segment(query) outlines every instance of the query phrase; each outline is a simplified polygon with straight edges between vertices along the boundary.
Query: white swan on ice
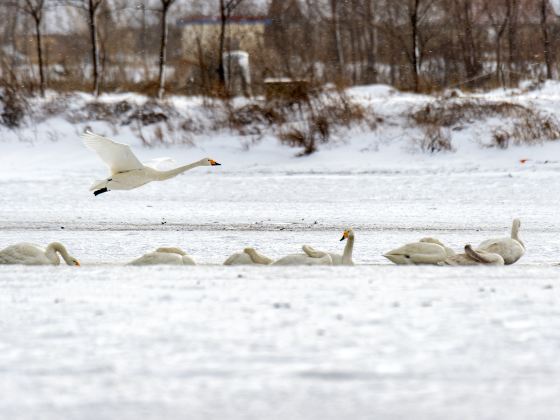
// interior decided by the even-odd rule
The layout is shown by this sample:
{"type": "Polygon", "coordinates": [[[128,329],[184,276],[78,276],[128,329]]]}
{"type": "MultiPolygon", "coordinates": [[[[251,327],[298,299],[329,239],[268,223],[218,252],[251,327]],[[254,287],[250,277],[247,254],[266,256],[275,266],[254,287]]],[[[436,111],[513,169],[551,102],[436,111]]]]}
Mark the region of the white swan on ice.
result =
{"type": "Polygon", "coordinates": [[[477,247],[477,250],[485,251],[491,253],[498,254],[503,258],[506,265],[512,264],[519,260],[524,254],[525,250],[525,246],[519,237],[519,230],[521,223],[519,219],[514,219],[512,225],[510,237],[486,240],[477,247]]]}
{"type": "Polygon", "coordinates": [[[333,261],[330,255],[327,253],[315,251],[319,255],[315,256],[306,254],[309,250],[308,246],[304,245],[302,248],[304,252],[303,254],[291,254],[281,258],[273,262],[272,265],[285,265],[283,266],[292,265],[333,265],[333,261]]]}
{"type": "Polygon", "coordinates": [[[233,254],[229,257],[228,257],[224,263],[224,265],[252,265],[256,264],[263,265],[267,265],[272,264],[273,260],[259,253],[253,248],[248,247],[241,252],[233,254]]]}
{"type": "Polygon", "coordinates": [[[68,266],[80,266],[80,262],[75,258],[70,256],[65,246],[58,242],[53,242],[44,249],[37,245],[28,243],[20,243],[6,247],[0,251],[0,264],[12,264],[35,265],[60,265],[59,253],[68,266]]]}
{"type": "Polygon", "coordinates": [[[443,265],[450,265],[454,266],[463,265],[504,265],[504,260],[501,255],[480,250],[473,250],[470,244],[464,246],[464,253],[449,257],[440,264],[443,265]]]}
{"type": "Polygon", "coordinates": [[[108,138],[86,131],[82,136],[86,146],[96,152],[99,156],[110,169],[110,176],[103,180],[95,181],[89,190],[94,191],[94,195],[98,195],[111,190],[127,190],[134,189],[153,181],[163,181],[174,177],[184,172],[199,166],[216,166],[221,165],[208,157],[190,164],[182,166],[169,170],[159,170],[147,163],[145,164],[141,163],[128,145],[116,142],[108,138]]]}
{"type": "Polygon", "coordinates": [[[383,255],[385,257],[394,263],[400,265],[411,265],[434,264],[442,263],[448,257],[455,255],[455,253],[452,249],[445,246],[438,240],[434,238],[422,238],[419,242],[411,243],[405,245],[390,251],[383,255]]]}
{"type": "Polygon", "coordinates": [[[340,241],[343,241],[347,239],[347,242],[342,255],[315,250],[315,249],[308,245],[302,246],[303,250],[308,256],[316,258],[320,258],[327,254],[331,257],[333,265],[354,265],[352,258],[353,249],[355,237],[355,233],[351,227],[343,232],[343,235],[340,241]]]}
{"type": "Polygon", "coordinates": [[[195,261],[181,249],[176,247],[161,247],[152,252],[148,253],[130,262],[129,265],[196,265],[195,261]]]}

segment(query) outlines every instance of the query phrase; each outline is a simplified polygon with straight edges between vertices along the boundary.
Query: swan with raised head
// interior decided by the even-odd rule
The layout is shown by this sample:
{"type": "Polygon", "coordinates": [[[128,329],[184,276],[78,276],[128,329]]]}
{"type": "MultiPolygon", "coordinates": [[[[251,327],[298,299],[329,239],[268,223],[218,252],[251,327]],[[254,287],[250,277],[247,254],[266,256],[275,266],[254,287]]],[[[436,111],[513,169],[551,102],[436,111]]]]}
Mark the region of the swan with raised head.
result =
{"type": "Polygon", "coordinates": [[[390,251],[383,256],[398,265],[412,265],[435,264],[442,263],[448,257],[455,255],[455,252],[451,249],[443,245],[439,240],[432,238],[422,238],[419,242],[411,243],[405,245],[390,251]]]}
{"type": "Polygon", "coordinates": [[[196,265],[195,261],[184,251],[182,249],[175,247],[161,247],[152,252],[148,253],[130,262],[129,265],[196,265]]]}
{"type": "Polygon", "coordinates": [[[322,252],[318,252],[319,255],[315,257],[307,254],[306,250],[307,246],[305,245],[302,247],[304,252],[303,254],[291,254],[281,258],[273,262],[272,265],[333,265],[332,257],[327,253],[322,252]]]}
{"type": "Polygon", "coordinates": [[[519,219],[514,219],[512,225],[510,237],[486,240],[477,247],[477,250],[484,251],[491,253],[498,254],[503,258],[505,265],[510,265],[518,261],[524,254],[525,250],[525,246],[519,237],[519,231],[521,223],[519,219]]]}
{"type": "Polygon", "coordinates": [[[343,232],[343,235],[340,241],[348,240],[347,241],[342,255],[333,253],[329,253],[321,251],[316,250],[312,247],[308,245],[304,245],[302,248],[303,250],[308,256],[316,258],[320,258],[327,254],[331,257],[332,261],[332,265],[354,265],[352,258],[353,249],[355,237],[355,233],[351,227],[343,232]]]}
{"type": "Polygon", "coordinates": [[[69,254],[65,246],[58,242],[53,242],[48,245],[46,249],[34,244],[28,243],[20,243],[6,247],[0,251],[0,264],[12,264],[35,265],[59,265],[60,261],[59,254],[68,266],[80,266],[80,262],[69,254]]]}
{"type": "Polygon", "coordinates": [[[214,160],[207,158],[202,159],[193,163],[168,170],[160,170],[156,167],[147,163],[141,163],[133,153],[129,145],[118,143],[108,138],[86,131],[82,136],[87,147],[96,152],[99,156],[109,168],[110,174],[108,178],[94,182],[90,189],[96,196],[103,193],[113,190],[130,190],[144,185],[150,182],[167,180],[194,168],[201,166],[217,166],[221,165],[214,160]]]}
{"type": "Polygon", "coordinates": [[[253,248],[248,247],[241,252],[233,254],[229,257],[228,257],[224,263],[224,265],[267,265],[272,264],[273,260],[263,255],[258,252],[253,248]]]}
{"type": "Polygon", "coordinates": [[[449,265],[453,266],[466,265],[504,265],[504,259],[499,254],[478,250],[474,250],[470,244],[464,246],[464,253],[449,257],[440,264],[443,265],[449,265]]]}

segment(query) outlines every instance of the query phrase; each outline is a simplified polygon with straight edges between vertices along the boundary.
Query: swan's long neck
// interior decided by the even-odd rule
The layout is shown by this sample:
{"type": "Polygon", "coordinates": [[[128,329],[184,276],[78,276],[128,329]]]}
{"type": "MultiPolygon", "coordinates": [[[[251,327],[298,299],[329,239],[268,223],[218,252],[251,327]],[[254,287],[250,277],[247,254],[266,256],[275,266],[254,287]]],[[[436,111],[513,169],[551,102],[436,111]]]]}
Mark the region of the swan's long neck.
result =
{"type": "Polygon", "coordinates": [[[348,238],[347,242],[345,246],[342,258],[342,262],[345,264],[350,264],[354,261],[352,261],[352,257],[354,242],[354,235],[355,234],[351,233],[348,238]]]}
{"type": "Polygon", "coordinates": [[[57,242],[52,242],[54,243],[49,244],[46,250],[45,254],[54,264],[58,265],[60,262],[60,260],[57,253],[59,253],[68,265],[73,265],[72,258],[67,251],[65,247],[61,243],[57,242]]]}
{"type": "Polygon", "coordinates": [[[158,180],[166,180],[174,177],[194,168],[203,165],[203,161],[198,161],[193,163],[175,168],[170,170],[162,171],[156,171],[158,180]]]}
{"type": "Polygon", "coordinates": [[[519,235],[520,221],[517,219],[516,218],[513,222],[511,232],[511,238],[517,241],[525,248],[524,243],[520,240],[519,235]]]}
{"type": "Polygon", "coordinates": [[[248,254],[254,263],[267,265],[272,263],[274,261],[273,260],[259,253],[255,250],[251,248],[247,248],[243,251],[248,254]]]}

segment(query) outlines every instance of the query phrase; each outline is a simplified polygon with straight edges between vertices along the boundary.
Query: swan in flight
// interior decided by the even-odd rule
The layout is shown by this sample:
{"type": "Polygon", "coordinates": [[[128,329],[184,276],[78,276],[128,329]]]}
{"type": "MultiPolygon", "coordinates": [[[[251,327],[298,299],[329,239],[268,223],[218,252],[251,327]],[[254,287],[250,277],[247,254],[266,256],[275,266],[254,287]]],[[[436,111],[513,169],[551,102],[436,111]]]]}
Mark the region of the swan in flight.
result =
{"type": "Polygon", "coordinates": [[[233,254],[229,257],[228,257],[224,263],[224,265],[267,265],[272,264],[273,260],[259,253],[253,248],[248,247],[241,252],[233,254]]]}
{"type": "Polygon", "coordinates": [[[302,247],[304,252],[310,257],[319,258],[323,257],[327,254],[331,257],[332,261],[332,265],[354,265],[352,258],[353,249],[355,236],[353,229],[349,228],[343,232],[343,235],[340,241],[343,241],[347,239],[347,242],[342,255],[332,253],[328,253],[321,251],[316,250],[309,245],[305,245],[302,247]]]}
{"type": "Polygon", "coordinates": [[[99,156],[109,168],[110,172],[110,176],[103,180],[99,180],[94,182],[90,189],[96,196],[111,190],[128,190],[137,188],[153,181],[163,181],[174,177],[184,172],[199,166],[219,166],[220,164],[210,158],[205,158],[190,164],[182,166],[169,170],[159,170],[148,163],[141,163],[133,153],[129,145],[118,143],[108,138],[86,131],[82,136],[87,147],[96,152],[99,156]]]}
{"type": "Polygon", "coordinates": [[[161,247],[152,252],[148,253],[130,262],[129,265],[196,265],[195,261],[181,249],[176,247],[161,247]]]}
{"type": "Polygon", "coordinates": [[[74,257],[70,256],[64,245],[58,242],[53,242],[44,249],[34,244],[26,243],[20,243],[6,247],[0,251],[0,264],[12,264],[35,265],[60,265],[59,253],[63,258],[67,265],[74,266],[80,266],[80,262],[74,257]]]}
{"type": "Polygon", "coordinates": [[[480,250],[473,250],[470,244],[464,246],[464,253],[449,257],[440,264],[443,265],[449,265],[453,266],[464,265],[504,265],[504,260],[501,255],[480,250]]]}
{"type": "Polygon", "coordinates": [[[434,264],[442,263],[449,257],[455,255],[455,252],[451,249],[443,245],[439,240],[432,238],[423,238],[418,242],[410,243],[388,252],[383,256],[398,265],[411,265],[434,264]]]}
{"type": "Polygon", "coordinates": [[[512,224],[511,235],[510,237],[486,240],[477,247],[477,250],[489,252],[490,253],[499,254],[504,260],[505,265],[509,265],[514,263],[520,259],[524,254],[525,250],[525,246],[519,237],[519,230],[521,223],[519,219],[514,219],[512,224]]]}

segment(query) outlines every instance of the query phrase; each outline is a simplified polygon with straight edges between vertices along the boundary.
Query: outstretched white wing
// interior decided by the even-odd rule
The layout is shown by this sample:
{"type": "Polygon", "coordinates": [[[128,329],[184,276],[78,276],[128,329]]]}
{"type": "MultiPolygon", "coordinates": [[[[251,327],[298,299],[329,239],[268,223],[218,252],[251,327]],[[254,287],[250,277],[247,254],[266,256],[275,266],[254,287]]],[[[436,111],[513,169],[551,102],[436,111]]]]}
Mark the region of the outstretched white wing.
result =
{"type": "Polygon", "coordinates": [[[108,138],[86,131],[82,136],[86,146],[96,152],[109,168],[113,174],[143,168],[142,164],[133,153],[129,146],[125,144],[115,142],[108,138]]]}
{"type": "Polygon", "coordinates": [[[155,158],[148,161],[143,162],[143,165],[157,170],[160,169],[164,168],[170,165],[175,163],[175,160],[171,158],[167,157],[163,157],[161,158],[155,158]]]}

